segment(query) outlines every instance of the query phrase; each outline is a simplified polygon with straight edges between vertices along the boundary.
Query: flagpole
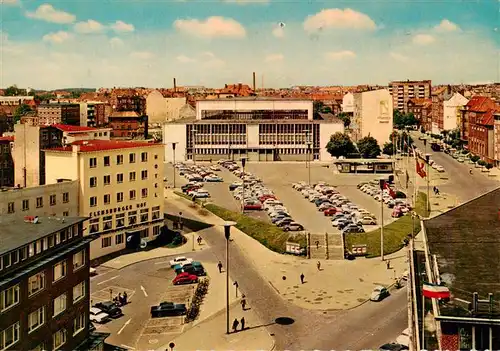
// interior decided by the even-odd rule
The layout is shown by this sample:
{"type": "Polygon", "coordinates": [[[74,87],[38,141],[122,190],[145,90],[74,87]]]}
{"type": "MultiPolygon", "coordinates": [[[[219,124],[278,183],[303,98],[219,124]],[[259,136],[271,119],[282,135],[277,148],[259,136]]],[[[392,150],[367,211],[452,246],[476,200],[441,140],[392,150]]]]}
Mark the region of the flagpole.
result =
{"type": "Polygon", "coordinates": [[[425,350],[425,296],[422,290],[422,338],[421,349],[424,350],[425,350]]]}
{"type": "Polygon", "coordinates": [[[383,199],[383,194],[384,184],[385,180],[380,179],[382,180],[379,180],[380,191],[380,195],[381,199],[380,198],[381,210],[381,224],[380,237],[381,245],[380,243],[381,253],[381,260],[384,261],[384,215],[383,204],[384,206],[383,199]]]}

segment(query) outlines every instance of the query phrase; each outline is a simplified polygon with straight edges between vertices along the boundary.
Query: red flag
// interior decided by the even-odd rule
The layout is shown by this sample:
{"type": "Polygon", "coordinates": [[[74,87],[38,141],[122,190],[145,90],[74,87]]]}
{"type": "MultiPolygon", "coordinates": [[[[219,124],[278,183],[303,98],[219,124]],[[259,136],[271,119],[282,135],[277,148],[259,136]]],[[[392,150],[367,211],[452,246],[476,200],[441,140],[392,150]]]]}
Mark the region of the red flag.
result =
{"type": "Polygon", "coordinates": [[[416,157],[416,172],[421,178],[425,178],[427,174],[426,175],[425,166],[425,161],[416,157]]]}
{"type": "Polygon", "coordinates": [[[396,198],[396,193],[391,189],[389,185],[385,180],[381,180],[381,189],[384,190],[388,190],[389,194],[392,198],[396,198]]]}

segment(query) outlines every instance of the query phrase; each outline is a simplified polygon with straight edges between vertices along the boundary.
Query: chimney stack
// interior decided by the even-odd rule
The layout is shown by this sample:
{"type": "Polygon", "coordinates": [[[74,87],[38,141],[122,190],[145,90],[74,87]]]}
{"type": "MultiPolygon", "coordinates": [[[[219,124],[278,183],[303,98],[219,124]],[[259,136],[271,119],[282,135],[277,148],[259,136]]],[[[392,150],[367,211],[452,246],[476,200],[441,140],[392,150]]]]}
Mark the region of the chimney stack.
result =
{"type": "Polygon", "coordinates": [[[176,91],[176,78],[173,78],[173,87],[175,93],[176,91]]]}
{"type": "Polygon", "coordinates": [[[253,72],[253,90],[255,93],[256,89],[256,74],[257,73],[253,72]]]}

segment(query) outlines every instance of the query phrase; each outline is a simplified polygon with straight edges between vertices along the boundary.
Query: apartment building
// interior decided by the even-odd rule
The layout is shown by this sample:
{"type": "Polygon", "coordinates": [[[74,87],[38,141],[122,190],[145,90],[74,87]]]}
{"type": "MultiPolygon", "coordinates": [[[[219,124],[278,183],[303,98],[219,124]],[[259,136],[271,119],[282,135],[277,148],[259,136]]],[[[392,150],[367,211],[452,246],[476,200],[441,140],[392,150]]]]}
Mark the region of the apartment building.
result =
{"type": "Polygon", "coordinates": [[[99,234],[100,238],[91,244],[91,260],[129,247],[130,241],[144,246],[159,235],[163,224],[163,207],[164,146],[160,144],[112,140],[91,140],[87,141],[78,141],[68,146],[45,150],[47,166],[47,181],[53,183],[62,178],[79,181],[79,213],[89,217],[85,234],[99,234]]]}
{"type": "Polygon", "coordinates": [[[0,249],[0,350],[73,350],[77,351],[104,350],[104,340],[109,334],[92,332],[89,320],[90,290],[89,269],[89,246],[94,237],[83,237],[83,227],[84,217],[69,217],[61,218],[28,216],[24,218],[16,216],[0,216],[0,232],[3,240],[0,249]]]}
{"type": "Polygon", "coordinates": [[[461,111],[466,104],[470,101],[460,93],[456,92],[447,100],[443,101],[443,131],[450,131],[459,128],[461,125],[461,111]]]}
{"type": "Polygon", "coordinates": [[[432,98],[432,124],[430,129],[425,129],[430,131],[435,134],[439,134],[440,132],[444,130],[444,102],[450,99],[453,95],[451,87],[449,85],[445,87],[441,87],[437,89],[431,94],[432,98]]]}
{"type": "Polygon", "coordinates": [[[13,216],[23,216],[27,215],[38,216],[63,217],[73,217],[79,215],[78,205],[79,185],[78,181],[62,180],[57,183],[24,188],[17,188],[3,189],[0,193],[0,216],[12,215],[13,216]]]}
{"type": "Polygon", "coordinates": [[[114,138],[127,139],[146,139],[148,135],[148,115],[140,115],[134,111],[116,111],[111,114],[108,118],[109,122],[109,126],[112,130],[110,135],[114,138]]]}
{"type": "Polygon", "coordinates": [[[376,139],[381,148],[384,143],[388,142],[393,129],[393,111],[391,95],[387,89],[380,89],[378,90],[372,90],[354,94],[354,104],[353,115],[350,126],[352,133],[353,140],[357,141],[365,137],[370,136],[376,139]]]}
{"type": "Polygon", "coordinates": [[[6,187],[10,187],[14,186],[14,165],[13,161],[12,152],[14,140],[14,136],[0,136],[0,188],[6,187]]]}
{"type": "Polygon", "coordinates": [[[349,92],[344,95],[342,101],[342,112],[353,115],[354,110],[354,94],[349,92]]]}
{"type": "Polygon", "coordinates": [[[95,127],[101,127],[105,125],[106,120],[105,116],[105,111],[106,107],[103,102],[87,102],[79,102],[80,108],[80,121],[79,126],[95,127]]]}
{"type": "Polygon", "coordinates": [[[185,106],[187,102],[185,97],[179,98],[175,98],[165,97],[161,92],[157,90],[153,90],[147,95],[146,100],[146,115],[148,116],[148,120],[149,124],[162,123],[169,121],[180,119],[179,118],[181,114],[181,109],[185,106]]]}
{"type": "Polygon", "coordinates": [[[404,113],[408,113],[408,107],[407,105],[410,100],[414,98],[427,99],[431,99],[432,88],[431,84],[431,80],[413,81],[408,80],[406,81],[393,81],[389,83],[389,90],[391,91],[393,107],[394,110],[398,110],[404,113]]]}
{"type": "Polygon", "coordinates": [[[44,125],[61,124],[65,124],[79,126],[80,124],[80,105],[75,103],[50,103],[48,104],[42,104],[38,105],[37,110],[38,124],[44,126],[44,125]]]}
{"type": "Polygon", "coordinates": [[[431,99],[414,98],[408,101],[407,106],[408,113],[412,113],[419,122],[420,126],[424,128],[425,131],[430,131],[432,127],[432,108],[433,104],[431,99]]]}

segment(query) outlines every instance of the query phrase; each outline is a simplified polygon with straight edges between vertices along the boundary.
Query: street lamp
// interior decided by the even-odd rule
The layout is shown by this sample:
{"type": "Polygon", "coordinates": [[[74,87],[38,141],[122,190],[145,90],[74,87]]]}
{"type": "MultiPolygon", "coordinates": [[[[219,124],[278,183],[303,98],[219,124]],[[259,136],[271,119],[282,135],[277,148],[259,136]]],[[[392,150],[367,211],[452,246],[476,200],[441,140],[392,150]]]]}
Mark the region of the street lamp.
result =
{"type": "Polygon", "coordinates": [[[197,130],[193,128],[192,131],[192,156],[194,165],[196,165],[195,154],[196,156],[195,142],[197,131],[197,130]]]}
{"type": "Polygon", "coordinates": [[[430,217],[430,174],[430,154],[425,154],[426,163],[426,167],[427,185],[427,209],[428,214],[427,212],[428,217],[430,217]]]}
{"type": "Polygon", "coordinates": [[[230,230],[232,226],[237,225],[235,224],[237,223],[228,221],[223,224],[224,228],[224,232],[226,240],[226,334],[230,334],[230,326],[229,305],[229,248],[230,234],[230,230]]]}
{"type": "Polygon", "coordinates": [[[173,158],[173,184],[174,190],[176,187],[176,177],[175,166],[176,162],[175,157],[176,151],[175,153],[176,148],[176,144],[179,142],[172,142],[173,158]]]}
{"type": "Polygon", "coordinates": [[[311,185],[311,144],[312,144],[310,135],[313,133],[310,134],[310,130],[306,131],[306,143],[307,147],[306,154],[306,165],[308,162],[308,184],[311,185]]]}
{"type": "Polygon", "coordinates": [[[379,178],[380,194],[381,215],[380,241],[381,257],[382,262],[383,260],[384,262],[384,199],[383,201],[384,194],[384,190],[386,185],[386,181],[383,177],[380,180],[379,178]]]}
{"type": "Polygon", "coordinates": [[[305,151],[304,149],[305,153],[305,163],[307,169],[308,166],[308,161],[307,146],[309,135],[309,130],[305,130],[305,151]]]}
{"type": "Polygon", "coordinates": [[[243,173],[242,180],[243,191],[242,194],[242,205],[241,203],[242,209],[242,213],[244,213],[245,195],[245,172],[246,158],[242,157],[244,158],[241,158],[242,168],[243,173]]]}

